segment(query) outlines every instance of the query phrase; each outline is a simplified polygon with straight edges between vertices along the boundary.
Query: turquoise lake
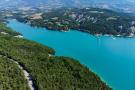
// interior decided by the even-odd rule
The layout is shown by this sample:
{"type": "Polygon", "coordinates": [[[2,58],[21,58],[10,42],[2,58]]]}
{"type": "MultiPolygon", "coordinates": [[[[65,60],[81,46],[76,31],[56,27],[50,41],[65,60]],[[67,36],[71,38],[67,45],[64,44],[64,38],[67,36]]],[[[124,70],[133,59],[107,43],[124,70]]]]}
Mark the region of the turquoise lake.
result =
{"type": "Polygon", "coordinates": [[[112,37],[106,36],[102,36],[98,37],[74,30],[72,30],[69,32],[65,32],[51,31],[44,28],[35,28],[23,23],[21,23],[15,20],[10,20],[10,23],[7,25],[16,31],[22,33],[24,37],[24,38],[35,41],[44,45],[54,48],[56,51],[56,55],[59,56],[65,56],[72,57],[78,60],[83,64],[90,68],[90,69],[96,73],[108,84],[113,87],[114,90],[135,90],[135,38],[119,38],[113,39],[112,37]]]}

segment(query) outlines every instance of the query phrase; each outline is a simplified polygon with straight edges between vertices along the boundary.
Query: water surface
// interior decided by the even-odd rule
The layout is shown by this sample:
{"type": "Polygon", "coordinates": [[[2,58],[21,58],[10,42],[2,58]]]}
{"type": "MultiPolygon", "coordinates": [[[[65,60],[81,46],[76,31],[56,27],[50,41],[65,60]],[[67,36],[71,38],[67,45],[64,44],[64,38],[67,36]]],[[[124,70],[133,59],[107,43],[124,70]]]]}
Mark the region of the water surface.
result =
{"type": "Polygon", "coordinates": [[[56,55],[61,56],[65,56],[72,57],[78,60],[83,64],[84,64],[95,72],[104,80],[116,90],[135,90],[135,38],[118,38],[114,39],[111,37],[104,36],[98,37],[93,36],[85,33],[73,30],[72,30],[69,32],[65,32],[51,31],[44,28],[38,28],[30,27],[29,25],[21,23],[15,20],[10,20],[10,23],[7,25],[16,31],[22,33],[24,37],[24,38],[35,41],[44,45],[46,45],[55,49],[56,51],[56,55]]]}

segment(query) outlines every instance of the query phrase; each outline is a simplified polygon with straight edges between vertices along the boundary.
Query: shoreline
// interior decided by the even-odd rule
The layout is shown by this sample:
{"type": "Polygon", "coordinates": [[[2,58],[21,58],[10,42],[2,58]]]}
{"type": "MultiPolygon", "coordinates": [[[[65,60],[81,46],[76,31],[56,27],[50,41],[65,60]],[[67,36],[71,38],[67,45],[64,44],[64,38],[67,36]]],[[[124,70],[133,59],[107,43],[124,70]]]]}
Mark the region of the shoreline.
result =
{"type": "MultiPolygon", "coordinates": [[[[101,34],[97,33],[94,33],[96,34],[91,33],[87,30],[75,29],[70,28],[67,30],[53,29],[55,28],[49,29],[46,25],[45,27],[31,26],[31,24],[30,23],[24,23],[26,24],[32,27],[37,28],[44,28],[51,31],[66,32],[64,33],[69,32],[72,30],[74,30],[86,33],[91,35],[98,36],[98,37],[101,36],[105,36],[116,37],[129,38],[134,38],[135,36],[135,34],[130,33],[132,34],[130,35],[125,35],[127,34],[123,35],[119,34],[115,35],[111,34],[105,34],[99,33],[101,34]]],[[[9,20],[13,20],[17,21],[21,23],[23,23],[25,22],[21,22],[16,19],[12,18],[13,19],[8,19],[6,20],[10,22],[9,23],[11,22],[9,20]]]]}
{"type": "MultiPolygon", "coordinates": [[[[113,88],[109,83],[108,84],[104,78],[103,80],[103,77],[99,74],[89,67],[87,67],[87,65],[81,63],[82,65],[88,68],[89,68],[89,70],[93,72],[96,76],[98,76],[101,80],[102,81],[108,86],[111,88],[113,88]]],[[[68,31],[60,30],[62,31],[56,30],[49,30],[52,31],[65,32],[69,32],[75,29],[69,29],[68,31]]],[[[53,55],[54,54],[50,54],[47,56],[52,57],[57,56],[55,54],[53,55]]],[[[91,34],[85,32],[86,34],[93,35],[91,34]]],[[[36,28],[42,28],[40,27],[33,27],[36,28]]],[[[74,30],[80,32],[82,31],[76,30],[74,30]]],[[[80,61],[76,59],[79,63],[80,61]]],[[[48,30],[47,27],[46,29],[48,30]]],[[[14,20],[16,20],[15,18],[14,20]]],[[[25,22],[24,24],[26,24],[25,22]]],[[[19,21],[18,20],[18,22],[19,22],[19,21]]],[[[20,21],[20,23],[21,23],[21,22],[20,21]]],[[[32,26],[31,25],[31,27],[32,27],[32,26]]],[[[95,36],[96,36],[96,35],[95,34],[95,36]]],[[[71,58],[72,58],[72,57],[71,56],[71,58]]],[[[73,57],[73,59],[74,59],[74,58],[73,57]]]]}

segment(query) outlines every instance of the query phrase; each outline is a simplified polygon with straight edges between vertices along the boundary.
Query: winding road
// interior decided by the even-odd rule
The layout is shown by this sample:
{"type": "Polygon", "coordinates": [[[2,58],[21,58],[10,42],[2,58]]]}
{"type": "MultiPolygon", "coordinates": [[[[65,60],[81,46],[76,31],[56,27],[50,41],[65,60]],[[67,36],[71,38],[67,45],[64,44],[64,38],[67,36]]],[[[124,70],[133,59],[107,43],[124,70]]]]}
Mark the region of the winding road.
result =
{"type": "Polygon", "coordinates": [[[36,90],[34,84],[34,83],[30,74],[26,69],[15,60],[8,57],[0,54],[0,57],[2,57],[6,58],[15,63],[17,64],[15,65],[19,66],[17,67],[21,69],[19,70],[22,70],[26,80],[28,81],[28,85],[30,89],[31,90],[36,90]]]}

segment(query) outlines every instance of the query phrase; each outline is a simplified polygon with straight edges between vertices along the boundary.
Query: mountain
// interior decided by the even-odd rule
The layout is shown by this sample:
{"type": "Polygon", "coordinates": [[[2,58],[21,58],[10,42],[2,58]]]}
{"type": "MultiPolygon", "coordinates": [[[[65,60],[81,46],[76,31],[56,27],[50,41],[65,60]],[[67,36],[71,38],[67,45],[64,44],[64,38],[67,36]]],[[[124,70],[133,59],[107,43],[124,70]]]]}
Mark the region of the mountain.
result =
{"type": "Polygon", "coordinates": [[[129,9],[128,10],[133,8],[135,3],[135,1],[133,0],[1,0],[0,3],[0,7],[3,8],[11,6],[15,7],[19,7],[27,5],[28,6],[38,6],[42,4],[43,5],[51,6],[52,8],[61,7],[86,7],[90,6],[103,8],[116,9],[123,10],[127,9],[125,10],[129,9]]]}

